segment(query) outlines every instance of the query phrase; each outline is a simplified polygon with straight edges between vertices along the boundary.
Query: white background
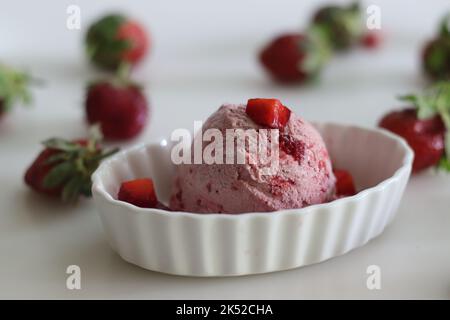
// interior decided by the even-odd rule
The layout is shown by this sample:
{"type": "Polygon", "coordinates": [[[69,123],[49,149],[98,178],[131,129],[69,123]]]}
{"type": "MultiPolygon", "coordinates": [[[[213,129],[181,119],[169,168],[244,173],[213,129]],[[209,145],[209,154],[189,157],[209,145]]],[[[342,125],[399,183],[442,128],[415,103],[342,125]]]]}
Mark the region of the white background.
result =
{"type": "Polygon", "coordinates": [[[150,57],[135,71],[135,78],[145,85],[152,107],[151,120],[144,134],[126,146],[170,133],[172,129],[182,127],[191,128],[193,121],[203,119],[225,102],[241,103],[252,97],[277,97],[301,116],[311,120],[343,122],[374,126],[385,111],[402,105],[394,97],[415,90],[424,85],[419,66],[419,51],[424,41],[435,32],[437,22],[450,7],[448,1],[365,1],[364,5],[375,4],[381,6],[383,31],[387,35],[383,48],[373,52],[361,49],[334,58],[316,85],[305,87],[280,87],[267,80],[256,60],[256,54],[264,43],[279,32],[299,30],[307,25],[309,16],[321,1],[260,1],[74,1],[1,1],[0,22],[0,60],[30,70],[35,76],[45,79],[46,86],[34,89],[34,105],[30,108],[19,108],[0,122],[0,298],[202,298],[225,299],[242,298],[259,299],[338,298],[450,298],[450,175],[427,172],[413,178],[408,187],[397,217],[382,235],[362,248],[323,263],[294,270],[262,275],[231,278],[194,278],[170,276],[141,269],[125,262],[109,248],[91,200],[85,200],[74,206],[64,206],[31,193],[22,182],[23,173],[40,149],[39,142],[51,136],[73,138],[85,135],[83,107],[85,83],[100,76],[85,60],[82,44],[83,36],[90,22],[108,11],[123,10],[144,23],[151,33],[152,49],[150,57]],[[373,264],[380,266],[382,275],[382,290],[372,292],[366,288],[366,267],[373,264]],[[66,290],[66,267],[72,264],[80,265],[82,273],[82,290],[66,290]],[[82,29],[69,31],[66,27],[66,9],[72,3],[81,7],[82,29]]]}

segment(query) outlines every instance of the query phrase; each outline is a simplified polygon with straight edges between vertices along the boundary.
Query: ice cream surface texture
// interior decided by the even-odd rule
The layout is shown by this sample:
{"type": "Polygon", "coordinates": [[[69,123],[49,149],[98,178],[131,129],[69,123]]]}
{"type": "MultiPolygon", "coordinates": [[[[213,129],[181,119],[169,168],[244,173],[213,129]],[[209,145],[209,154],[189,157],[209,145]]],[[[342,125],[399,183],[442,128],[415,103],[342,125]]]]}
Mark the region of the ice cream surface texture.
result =
{"type": "MultiPolygon", "coordinates": [[[[309,205],[323,203],[333,200],[335,191],[335,178],[332,171],[332,165],[325,144],[317,130],[310,123],[291,112],[288,122],[279,132],[279,164],[274,174],[267,175],[262,173],[262,167],[255,163],[236,164],[181,164],[177,166],[170,203],[170,209],[177,211],[184,211],[196,213],[238,213],[275,211],[280,209],[301,208],[309,205]]],[[[226,129],[268,129],[266,127],[256,123],[246,114],[246,105],[224,104],[206,120],[200,133],[212,128],[220,130],[224,137],[226,129]]],[[[208,144],[203,143],[203,149],[208,144]]]]}

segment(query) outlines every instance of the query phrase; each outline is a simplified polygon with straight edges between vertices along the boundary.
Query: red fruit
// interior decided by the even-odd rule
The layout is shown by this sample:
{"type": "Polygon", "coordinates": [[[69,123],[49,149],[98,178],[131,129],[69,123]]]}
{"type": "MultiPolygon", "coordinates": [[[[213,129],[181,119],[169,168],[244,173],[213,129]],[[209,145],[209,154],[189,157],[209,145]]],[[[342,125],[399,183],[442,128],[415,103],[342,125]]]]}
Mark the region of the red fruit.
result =
{"type": "Polygon", "coordinates": [[[138,86],[131,84],[124,84],[118,85],[114,83],[105,81],[91,85],[88,89],[85,107],[86,109],[87,121],[91,124],[99,123],[103,134],[105,138],[115,140],[132,138],[139,134],[147,123],[148,113],[148,108],[146,99],[138,86]]]}
{"type": "Polygon", "coordinates": [[[141,60],[145,55],[149,46],[147,34],[142,26],[135,21],[130,20],[125,16],[118,14],[112,14],[104,17],[95,23],[89,28],[86,39],[87,52],[94,63],[103,68],[112,70],[116,69],[124,62],[135,64],[141,60]]]}
{"type": "Polygon", "coordinates": [[[348,171],[340,169],[333,169],[333,172],[336,178],[336,196],[339,197],[343,197],[355,195],[357,193],[356,190],[352,176],[348,171]]]}
{"type": "Polygon", "coordinates": [[[132,21],[128,21],[119,27],[117,34],[117,39],[128,41],[130,43],[130,47],[126,50],[122,52],[122,57],[127,61],[132,63],[136,63],[144,57],[147,51],[148,45],[147,35],[144,30],[138,22],[132,21]]]}
{"type": "Polygon", "coordinates": [[[26,184],[38,193],[60,197],[65,201],[73,201],[77,199],[79,195],[90,196],[91,192],[91,175],[97,168],[101,160],[118,150],[113,150],[104,153],[101,147],[99,141],[95,136],[89,140],[81,139],[73,141],[69,141],[60,139],[50,139],[43,143],[46,147],[38,156],[27,170],[24,179],[26,184]]]}
{"type": "Polygon", "coordinates": [[[430,167],[437,165],[444,153],[445,145],[444,143],[445,127],[439,115],[429,119],[421,120],[417,118],[417,111],[413,107],[399,111],[395,111],[388,114],[381,119],[379,126],[397,134],[404,138],[413,150],[415,154],[413,165],[413,172],[417,172],[430,167]]]}
{"type": "Polygon", "coordinates": [[[247,115],[256,123],[271,128],[284,128],[289,120],[291,112],[290,109],[285,106],[277,99],[267,99],[258,98],[254,99],[249,99],[247,103],[246,110],[247,115]]]}
{"type": "Polygon", "coordinates": [[[381,39],[381,34],[378,32],[372,32],[365,33],[361,39],[361,44],[365,47],[369,49],[373,49],[378,47],[381,43],[382,37],[381,39]]]}
{"type": "Polygon", "coordinates": [[[43,181],[50,171],[54,168],[55,164],[48,164],[47,162],[51,156],[53,156],[59,152],[58,150],[46,148],[42,151],[27,170],[25,176],[25,183],[29,186],[36,191],[40,193],[45,194],[52,196],[60,196],[62,189],[62,185],[55,187],[51,188],[45,187],[43,181]]]}
{"type": "Polygon", "coordinates": [[[301,65],[305,57],[305,53],[301,49],[301,42],[303,42],[305,38],[302,34],[286,34],[277,38],[264,48],[260,54],[260,61],[273,78],[281,82],[300,82],[305,80],[308,78],[308,74],[302,70],[301,65]]]}
{"type": "Polygon", "coordinates": [[[118,195],[118,199],[122,201],[127,202],[136,206],[144,208],[153,208],[158,206],[158,202],[154,187],[153,181],[151,179],[147,179],[139,179],[128,181],[122,183],[118,195]]]}

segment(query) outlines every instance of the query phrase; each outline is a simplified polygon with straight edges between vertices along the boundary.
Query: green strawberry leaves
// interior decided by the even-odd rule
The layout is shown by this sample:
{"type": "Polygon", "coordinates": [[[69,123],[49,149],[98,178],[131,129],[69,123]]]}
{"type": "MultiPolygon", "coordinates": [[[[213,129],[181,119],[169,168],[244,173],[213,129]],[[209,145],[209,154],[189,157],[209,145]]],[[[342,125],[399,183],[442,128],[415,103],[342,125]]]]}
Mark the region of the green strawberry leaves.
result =
{"type": "Polygon", "coordinates": [[[417,108],[417,115],[419,119],[428,119],[437,115],[439,115],[443,122],[446,128],[445,141],[445,155],[438,167],[450,171],[450,81],[440,81],[423,91],[423,93],[419,95],[407,95],[399,97],[400,100],[409,102],[410,103],[417,108]]]}
{"type": "Polygon", "coordinates": [[[105,151],[100,147],[102,138],[98,126],[91,128],[90,138],[86,140],[70,141],[57,138],[52,138],[42,142],[46,148],[58,151],[47,159],[46,164],[53,166],[45,177],[43,181],[44,188],[52,189],[58,187],[62,187],[61,197],[64,202],[73,202],[77,200],[80,195],[91,196],[91,176],[97,168],[102,160],[110,156],[118,151],[118,149],[113,149],[105,151]]]}
{"type": "Polygon", "coordinates": [[[119,14],[112,14],[104,17],[90,27],[87,33],[85,43],[86,41],[86,51],[91,60],[99,66],[111,70],[115,70],[120,65],[122,54],[125,51],[130,48],[131,44],[126,40],[117,38],[119,28],[126,22],[126,18],[119,14]]]}
{"type": "Polygon", "coordinates": [[[28,86],[31,80],[31,78],[28,74],[14,69],[10,67],[0,63],[0,97],[1,105],[4,111],[8,111],[16,102],[21,102],[28,105],[31,101],[31,95],[28,89],[28,86]]]}
{"type": "Polygon", "coordinates": [[[425,50],[424,57],[424,68],[427,73],[431,78],[436,79],[446,80],[450,79],[449,71],[450,65],[450,36],[441,36],[429,42],[425,50]]]}
{"type": "Polygon", "coordinates": [[[335,49],[340,50],[347,49],[354,43],[358,41],[363,32],[363,27],[361,11],[358,1],[346,6],[327,6],[322,8],[317,14],[313,22],[313,25],[321,27],[326,38],[330,45],[335,49]]]}
{"type": "Polygon", "coordinates": [[[441,22],[439,31],[439,35],[445,37],[449,37],[450,35],[450,13],[448,13],[443,19],[441,22]]]}
{"type": "Polygon", "coordinates": [[[73,165],[71,162],[67,161],[63,161],[55,166],[46,176],[43,182],[44,187],[50,189],[55,188],[59,186],[70,176],[72,171],[73,171],[73,165]]]}
{"type": "Polygon", "coordinates": [[[331,55],[331,49],[327,40],[324,27],[317,25],[313,25],[307,32],[305,41],[300,41],[300,50],[305,53],[305,58],[302,60],[300,68],[307,73],[313,76],[317,75],[325,64],[330,59],[331,55]]]}
{"type": "Polygon", "coordinates": [[[437,165],[438,169],[445,171],[450,172],[450,160],[448,158],[444,157],[443,157],[437,165]]]}
{"type": "Polygon", "coordinates": [[[132,80],[130,76],[131,72],[132,65],[128,62],[121,62],[117,69],[117,70],[113,76],[111,76],[90,82],[87,87],[88,91],[90,88],[102,83],[109,83],[115,87],[120,88],[134,87],[142,91],[142,85],[132,80]]]}
{"type": "Polygon", "coordinates": [[[446,14],[440,23],[438,32],[435,38],[429,41],[424,50],[423,59],[423,64],[424,70],[428,76],[435,80],[450,80],[450,13],[446,14]]]}
{"type": "Polygon", "coordinates": [[[64,140],[59,138],[51,138],[42,143],[48,148],[66,152],[71,152],[76,151],[81,149],[81,146],[71,141],[64,140]]]}

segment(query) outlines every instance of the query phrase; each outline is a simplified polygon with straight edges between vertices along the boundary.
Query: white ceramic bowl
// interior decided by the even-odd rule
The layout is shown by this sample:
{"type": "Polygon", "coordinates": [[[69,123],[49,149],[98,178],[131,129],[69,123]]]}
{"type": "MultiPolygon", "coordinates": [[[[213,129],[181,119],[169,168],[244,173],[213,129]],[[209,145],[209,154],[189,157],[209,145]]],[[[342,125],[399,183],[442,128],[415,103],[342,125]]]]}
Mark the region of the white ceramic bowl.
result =
{"type": "Polygon", "coordinates": [[[170,146],[158,143],[138,147],[121,152],[102,163],[93,176],[93,195],[105,231],[111,245],[123,259],[144,268],[165,273],[194,276],[227,276],[263,273],[288,269],[320,262],[345,253],[364,244],[381,233],[394,216],[410,174],[413,153],[404,140],[381,129],[370,129],[334,124],[317,124],[316,126],[324,138],[334,165],[349,170],[353,175],[360,192],[356,195],[331,202],[299,209],[282,210],[270,213],[249,213],[236,215],[222,214],[200,214],[139,208],[115,199],[121,182],[134,178],[151,177],[155,180],[158,197],[164,202],[168,202],[174,168],[170,158],[170,146]]]}

